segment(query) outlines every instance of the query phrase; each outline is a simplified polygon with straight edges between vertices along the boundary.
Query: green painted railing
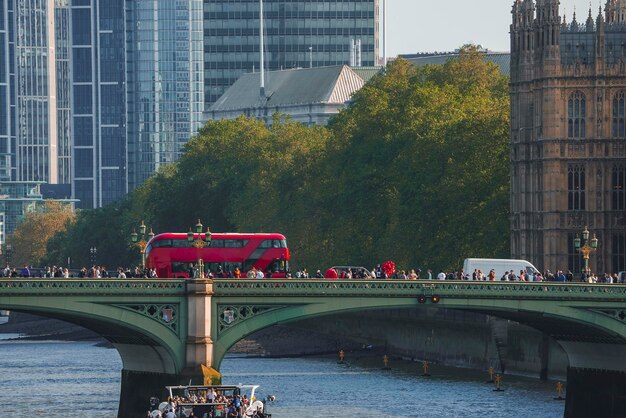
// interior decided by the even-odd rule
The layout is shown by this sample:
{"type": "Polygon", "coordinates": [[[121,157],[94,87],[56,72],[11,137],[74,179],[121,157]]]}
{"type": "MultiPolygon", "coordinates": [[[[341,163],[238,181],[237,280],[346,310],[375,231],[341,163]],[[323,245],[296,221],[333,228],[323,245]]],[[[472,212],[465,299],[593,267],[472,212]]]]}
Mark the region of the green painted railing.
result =
{"type": "Polygon", "coordinates": [[[160,280],[146,279],[28,279],[15,278],[11,279],[0,279],[0,295],[74,295],[79,294],[99,296],[112,294],[119,295],[184,295],[186,290],[185,281],[180,279],[164,279],[160,280]]]}
{"type": "Polygon", "coordinates": [[[599,300],[626,301],[626,285],[608,285],[577,283],[559,283],[549,282],[535,283],[513,282],[470,282],[440,281],[348,280],[259,280],[237,279],[216,279],[213,288],[215,296],[273,296],[277,295],[292,296],[322,296],[401,297],[425,295],[430,296],[435,295],[448,298],[521,299],[578,300],[599,300]]]}
{"type": "MultiPolygon", "coordinates": [[[[313,297],[336,296],[371,297],[416,297],[421,295],[451,298],[571,300],[595,300],[626,301],[626,285],[611,285],[576,283],[565,283],[481,282],[382,280],[300,280],[282,279],[278,280],[217,279],[212,282],[215,296],[296,296],[313,297]]],[[[31,279],[13,278],[0,280],[0,295],[71,295],[75,294],[92,295],[185,295],[187,282],[183,279],[31,279]]]]}

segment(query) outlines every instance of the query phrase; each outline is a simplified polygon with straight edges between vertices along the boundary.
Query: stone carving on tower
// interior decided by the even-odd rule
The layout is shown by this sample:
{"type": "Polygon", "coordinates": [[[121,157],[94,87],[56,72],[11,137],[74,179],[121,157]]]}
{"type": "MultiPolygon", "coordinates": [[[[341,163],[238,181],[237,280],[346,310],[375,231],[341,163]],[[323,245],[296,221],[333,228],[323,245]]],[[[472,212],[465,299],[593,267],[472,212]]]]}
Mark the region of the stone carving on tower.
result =
{"type": "Polygon", "coordinates": [[[591,8],[584,21],[578,22],[575,12],[569,24],[559,13],[560,0],[515,0],[512,7],[511,50],[511,257],[531,260],[540,269],[581,271],[581,258],[574,248],[573,238],[587,225],[597,236],[601,245],[591,261],[592,270],[600,274],[626,270],[626,101],[626,0],[608,0],[595,18],[591,8]]]}

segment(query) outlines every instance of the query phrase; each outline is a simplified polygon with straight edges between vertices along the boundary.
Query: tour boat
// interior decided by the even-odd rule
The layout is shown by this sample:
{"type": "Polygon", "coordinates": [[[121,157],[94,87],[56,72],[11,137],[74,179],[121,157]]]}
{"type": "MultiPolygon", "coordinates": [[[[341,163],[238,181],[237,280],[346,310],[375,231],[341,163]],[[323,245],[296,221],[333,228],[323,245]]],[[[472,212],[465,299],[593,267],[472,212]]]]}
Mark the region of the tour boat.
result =
{"type": "MultiPolygon", "coordinates": [[[[244,416],[253,417],[257,411],[262,412],[259,416],[271,418],[271,414],[267,414],[265,400],[256,399],[256,392],[260,385],[210,385],[206,386],[192,385],[166,386],[169,401],[158,404],[157,398],[150,400],[154,410],[150,413],[153,418],[166,415],[167,410],[173,409],[178,418],[185,418],[190,416],[192,412],[197,417],[209,416],[227,418],[231,416],[228,412],[231,402],[238,397],[244,409],[244,416]],[[206,393],[211,389],[227,398],[227,402],[206,402],[206,393]],[[249,400],[244,408],[244,399],[249,400]]],[[[274,400],[274,396],[268,396],[267,401],[274,400]]]]}

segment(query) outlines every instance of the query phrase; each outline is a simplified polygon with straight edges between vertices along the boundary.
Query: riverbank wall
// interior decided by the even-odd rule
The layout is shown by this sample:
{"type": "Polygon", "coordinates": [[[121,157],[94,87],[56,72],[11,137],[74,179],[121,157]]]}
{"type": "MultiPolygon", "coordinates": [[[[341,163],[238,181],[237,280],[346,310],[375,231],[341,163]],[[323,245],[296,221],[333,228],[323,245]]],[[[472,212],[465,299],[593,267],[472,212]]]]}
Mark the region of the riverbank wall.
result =
{"type": "Polygon", "coordinates": [[[486,370],[492,367],[497,371],[546,379],[564,379],[568,363],[567,355],[559,345],[544,334],[518,323],[469,312],[425,308],[413,311],[403,310],[386,310],[344,314],[339,316],[322,317],[298,322],[291,326],[355,341],[365,346],[388,354],[418,361],[424,360],[449,366],[486,370]]]}

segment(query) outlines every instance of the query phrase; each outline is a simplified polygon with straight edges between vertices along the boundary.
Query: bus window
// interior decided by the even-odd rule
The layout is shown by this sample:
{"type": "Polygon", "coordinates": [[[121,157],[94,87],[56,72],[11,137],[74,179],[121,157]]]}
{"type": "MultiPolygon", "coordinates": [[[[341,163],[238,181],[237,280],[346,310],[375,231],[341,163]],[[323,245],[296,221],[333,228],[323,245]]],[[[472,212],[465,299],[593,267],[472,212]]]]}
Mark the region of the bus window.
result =
{"type": "Polygon", "coordinates": [[[281,272],[285,271],[285,261],[283,260],[274,260],[268,267],[268,271],[273,272],[281,272]]]}
{"type": "Polygon", "coordinates": [[[250,241],[248,240],[224,240],[224,248],[243,248],[250,241]]]}
{"type": "Polygon", "coordinates": [[[272,248],[272,240],[264,240],[259,246],[258,248],[272,248]]]}
{"type": "Polygon", "coordinates": [[[225,262],[224,265],[224,269],[227,273],[231,273],[232,274],[234,272],[235,268],[239,268],[240,271],[242,271],[243,265],[241,262],[225,262]]]}
{"type": "Polygon", "coordinates": [[[280,240],[273,240],[273,248],[281,248],[281,244],[280,240]]]}
{"type": "Polygon", "coordinates": [[[168,239],[160,239],[162,240],[158,240],[151,243],[151,246],[153,246],[153,248],[168,248],[172,247],[172,240],[168,239]]]}
{"type": "Polygon", "coordinates": [[[221,274],[225,273],[232,278],[234,270],[238,267],[242,271],[242,263],[238,262],[222,262],[224,263],[216,262],[209,263],[205,263],[205,272],[208,273],[218,274],[221,270],[221,274]]]}
{"type": "Polygon", "coordinates": [[[191,263],[183,262],[172,262],[172,270],[171,268],[172,273],[188,273],[190,268],[191,263]]]}
{"type": "Polygon", "coordinates": [[[212,248],[224,248],[224,240],[212,240],[210,246],[212,248]]]}
{"type": "Polygon", "coordinates": [[[186,239],[174,239],[176,240],[172,240],[172,247],[175,248],[191,248],[192,244],[186,239]]]}

